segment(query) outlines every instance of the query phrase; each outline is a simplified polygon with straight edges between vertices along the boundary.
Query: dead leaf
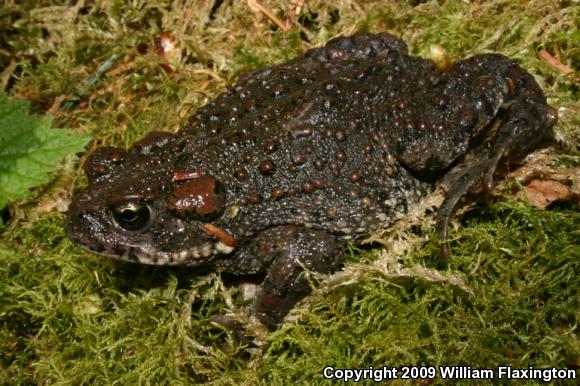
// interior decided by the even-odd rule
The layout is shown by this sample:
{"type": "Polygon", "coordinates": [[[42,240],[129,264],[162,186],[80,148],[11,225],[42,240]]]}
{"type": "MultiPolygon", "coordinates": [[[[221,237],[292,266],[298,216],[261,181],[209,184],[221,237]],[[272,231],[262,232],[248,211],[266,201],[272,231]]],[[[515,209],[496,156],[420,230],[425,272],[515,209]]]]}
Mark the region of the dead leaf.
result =
{"type": "Polygon", "coordinates": [[[539,163],[534,163],[528,164],[509,174],[509,176],[519,181],[524,187],[525,195],[523,191],[517,196],[521,199],[527,199],[533,205],[540,208],[544,208],[556,201],[571,201],[580,199],[580,168],[553,168],[541,163],[547,159],[538,158],[539,163]]]}
{"type": "Polygon", "coordinates": [[[543,180],[535,179],[526,186],[524,188],[528,198],[529,203],[535,207],[544,208],[548,206],[555,201],[568,201],[574,199],[578,199],[578,196],[573,194],[569,187],[559,182],[551,180],[543,180]]]}
{"type": "Polygon", "coordinates": [[[174,36],[170,32],[164,31],[155,40],[155,51],[158,56],[166,60],[166,62],[159,64],[166,73],[171,74],[178,66],[181,58],[181,52],[179,49],[178,44],[174,36]]]}

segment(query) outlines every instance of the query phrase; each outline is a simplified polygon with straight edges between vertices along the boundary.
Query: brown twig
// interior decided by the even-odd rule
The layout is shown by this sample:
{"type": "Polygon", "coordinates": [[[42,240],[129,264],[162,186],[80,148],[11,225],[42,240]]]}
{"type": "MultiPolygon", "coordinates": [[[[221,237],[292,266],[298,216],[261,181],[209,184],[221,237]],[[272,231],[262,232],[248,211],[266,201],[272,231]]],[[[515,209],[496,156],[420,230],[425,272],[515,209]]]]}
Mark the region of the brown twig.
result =
{"type": "Polygon", "coordinates": [[[539,56],[541,60],[550,66],[561,72],[566,75],[573,73],[574,71],[572,68],[566,65],[561,62],[555,57],[551,55],[548,51],[542,48],[539,52],[539,56]]]}
{"type": "Polygon", "coordinates": [[[281,20],[273,14],[265,7],[256,0],[247,0],[248,6],[251,8],[257,9],[267,17],[274,23],[285,33],[290,29],[290,26],[288,26],[281,20]]]}

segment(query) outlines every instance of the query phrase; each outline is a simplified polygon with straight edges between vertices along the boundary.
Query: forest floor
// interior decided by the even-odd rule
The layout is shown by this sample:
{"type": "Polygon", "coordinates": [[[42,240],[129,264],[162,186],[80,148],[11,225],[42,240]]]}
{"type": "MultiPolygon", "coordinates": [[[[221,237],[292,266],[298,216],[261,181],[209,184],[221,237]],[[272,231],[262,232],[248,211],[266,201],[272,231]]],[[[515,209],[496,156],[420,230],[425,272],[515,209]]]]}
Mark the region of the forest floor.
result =
{"type": "MultiPolygon", "coordinates": [[[[0,384],[272,384],[322,384],[324,367],[351,368],[458,365],[494,369],[499,366],[576,369],[580,366],[579,228],[580,214],[577,201],[554,202],[544,209],[521,198],[523,187],[515,180],[497,188],[488,202],[470,206],[456,217],[450,235],[450,256],[443,257],[434,231],[432,215],[419,215],[410,226],[377,235],[372,246],[350,246],[345,270],[322,283],[315,293],[295,308],[280,329],[265,336],[257,347],[240,346],[229,334],[206,323],[211,316],[243,307],[236,278],[200,270],[142,266],[110,260],[80,250],[64,235],[63,222],[71,194],[87,184],[77,159],[67,158],[49,185],[34,190],[34,199],[12,203],[4,213],[6,224],[0,231],[0,384]]],[[[511,57],[534,76],[559,114],[554,139],[538,155],[549,168],[568,171],[579,167],[580,119],[579,82],[580,60],[579,1],[530,0],[450,1],[302,1],[298,0],[224,1],[56,1],[4,1],[0,7],[0,92],[31,101],[34,113],[54,116],[54,126],[93,136],[87,152],[101,145],[128,146],[151,130],[176,131],[195,111],[223,91],[243,72],[286,61],[333,38],[361,32],[389,32],[403,38],[412,54],[432,59],[435,51],[454,61],[479,53],[498,52],[511,57]],[[113,66],[89,81],[109,59],[113,66]]],[[[446,382],[438,375],[434,384],[446,382]]]]}

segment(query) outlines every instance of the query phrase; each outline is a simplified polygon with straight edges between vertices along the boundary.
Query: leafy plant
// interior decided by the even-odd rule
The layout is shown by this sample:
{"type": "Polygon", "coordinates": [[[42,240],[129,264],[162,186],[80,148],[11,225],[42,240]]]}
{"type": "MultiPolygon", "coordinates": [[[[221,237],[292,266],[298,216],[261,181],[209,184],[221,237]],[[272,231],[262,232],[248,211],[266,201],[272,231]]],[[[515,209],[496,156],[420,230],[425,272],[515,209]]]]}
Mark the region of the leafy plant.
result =
{"type": "Polygon", "coordinates": [[[27,199],[31,193],[30,189],[48,182],[50,178],[50,174],[67,154],[81,151],[90,140],[90,136],[74,134],[66,129],[51,127],[52,118],[30,114],[30,102],[6,97],[5,93],[0,95],[0,209],[6,206],[9,201],[27,199]]]}

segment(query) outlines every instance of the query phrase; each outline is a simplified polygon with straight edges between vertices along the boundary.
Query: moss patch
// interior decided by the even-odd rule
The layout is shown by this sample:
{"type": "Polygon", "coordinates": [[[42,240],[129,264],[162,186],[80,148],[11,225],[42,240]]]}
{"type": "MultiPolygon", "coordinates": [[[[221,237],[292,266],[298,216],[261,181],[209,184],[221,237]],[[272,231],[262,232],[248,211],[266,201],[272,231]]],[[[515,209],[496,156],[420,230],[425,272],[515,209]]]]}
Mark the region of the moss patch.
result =
{"type": "MultiPolygon", "coordinates": [[[[269,336],[266,346],[255,349],[239,348],[228,335],[207,325],[205,319],[228,309],[230,301],[240,307],[241,297],[231,278],[189,269],[143,267],[115,262],[80,251],[64,236],[61,204],[84,183],[79,169],[66,163],[52,185],[36,191],[33,200],[10,207],[10,221],[0,237],[0,383],[4,384],[187,384],[207,382],[215,384],[321,384],[323,366],[350,367],[417,365],[468,365],[475,368],[502,365],[577,368],[579,360],[579,210],[575,204],[554,205],[544,211],[513,201],[507,193],[489,204],[476,206],[457,218],[461,226],[451,233],[451,257],[442,259],[430,227],[414,232],[426,240],[402,257],[402,264],[437,269],[462,278],[474,292],[472,296],[453,285],[416,278],[385,279],[370,275],[352,284],[315,296],[292,313],[291,321],[269,336]]],[[[366,31],[388,31],[403,37],[415,55],[429,56],[433,45],[443,46],[454,60],[478,53],[496,51],[512,56],[537,79],[562,117],[556,129],[561,142],[550,149],[566,166],[578,165],[580,51],[577,44],[579,11],[575,1],[461,1],[337,2],[307,1],[297,17],[291,1],[261,1],[277,18],[291,20],[293,27],[285,34],[261,13],[242,2],[218,1],[168,2],[100,2],[95,5],[67,5],[51,0],[16,5],[9,2],[0,8],[0,87],[12,96],[31,100],[35,113],[54,115],[55,124],[94,136],[94,145],[129,145],[151,130],[174,130],[197,109],[219,93],[242,72],[284,61],[337,35],[366,31]],[[164,30],[178,48],[162,58],[155,50],[164,30]],[[87,84],[103,63],[117,55],[113,68],[87,84]],[[575,72],[570,75],[548,60],[542,50],[575,72]]],[[[373,262],[379,249],[351,249],[350,262],[373,262]]]]}

